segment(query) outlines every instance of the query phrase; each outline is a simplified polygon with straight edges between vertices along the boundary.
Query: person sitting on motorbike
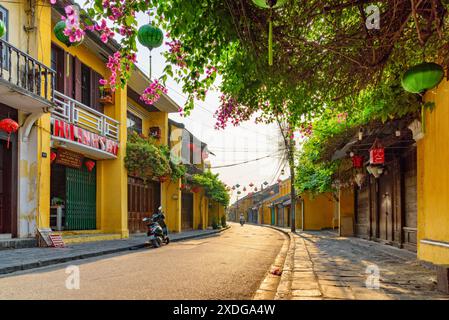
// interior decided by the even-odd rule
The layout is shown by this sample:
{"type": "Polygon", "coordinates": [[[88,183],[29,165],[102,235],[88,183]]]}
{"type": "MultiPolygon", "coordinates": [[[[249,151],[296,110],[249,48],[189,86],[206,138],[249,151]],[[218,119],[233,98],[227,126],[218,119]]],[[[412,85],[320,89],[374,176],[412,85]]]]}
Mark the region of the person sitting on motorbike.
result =
{"type": "Polygon", "coordinates": [[[243,214],[240,214],[240,223],[243,225],[245,222],[245,218],[243,214]]]}

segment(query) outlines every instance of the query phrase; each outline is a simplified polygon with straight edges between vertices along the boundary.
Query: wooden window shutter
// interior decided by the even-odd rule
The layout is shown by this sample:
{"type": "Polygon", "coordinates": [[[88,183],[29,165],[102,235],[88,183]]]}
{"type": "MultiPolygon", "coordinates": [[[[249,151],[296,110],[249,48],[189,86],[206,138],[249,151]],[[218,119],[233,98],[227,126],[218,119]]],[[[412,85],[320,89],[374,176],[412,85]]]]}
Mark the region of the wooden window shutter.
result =
{"type": "Polygon", "coordinates": [[[63,66],[64,64],[64,94],[69,97],[73,98],[75,97],[74,88],[74,57],[65,51],[63,56],[64,58],[63,66]]]}
{"type": "Polygon", "coordinates": [[[81,88],[81,61],[76,57],[74,57],[74,77],[73,75],[74,83],[74,99],[78,101],[81,101],[82,97],[81,88]]]}
{"type": "Polygon", "coordinates": [[[102,77],[101,76],[101,75],[93,70],[91,70],[91,100],[92,108],[96,109],[98,111],[103,113],[104,112],[104,108],[102,104],[100,102],[100,86],[99,82],[102,77]]]}

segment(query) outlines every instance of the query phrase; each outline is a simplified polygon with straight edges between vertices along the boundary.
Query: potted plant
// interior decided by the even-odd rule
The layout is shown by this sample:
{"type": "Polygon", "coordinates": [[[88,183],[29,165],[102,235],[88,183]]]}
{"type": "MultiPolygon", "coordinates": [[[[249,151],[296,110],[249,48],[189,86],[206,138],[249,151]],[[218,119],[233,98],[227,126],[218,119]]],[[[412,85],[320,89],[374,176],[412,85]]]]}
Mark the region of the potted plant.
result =
{"type": "Polygon", "coordinates": [[[103,86],[101,86],[100,89],[100,103],[105,104],[112,104],[114,100],[114,94],[111,89],[111,88],[103,86]]]}

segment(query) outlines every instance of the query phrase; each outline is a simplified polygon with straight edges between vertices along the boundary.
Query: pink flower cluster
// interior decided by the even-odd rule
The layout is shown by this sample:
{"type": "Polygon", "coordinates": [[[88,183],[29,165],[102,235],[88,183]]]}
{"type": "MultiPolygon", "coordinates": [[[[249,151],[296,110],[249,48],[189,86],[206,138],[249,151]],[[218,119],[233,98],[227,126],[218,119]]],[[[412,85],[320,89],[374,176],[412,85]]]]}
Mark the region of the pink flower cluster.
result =
{"type": "Polygon", "coordinates": [[[146,104],[151,105],[158,101],[162,95],[167,93],[167,89],[156,79],[143,91],[145,92],[141,95],[140,100],[144,101],[146,104]]]}
{"type": "Polygon", "coordinates": [[[348,116],[347,112],[345,112],[337,114],[337,122],[340,123],[345,122],[348,116]]]}
{"type": "Polygon", "coordinates": [[[61,19],[66,22],[66,27],[64,30],[64,34],[69,37],[69,42],[74,43],[82,41],[85,34],[85,31],[81,28],[79,18],[79,14],[73,6],[69,5],[65,7],[65,12],[66,16],[62,16],[61,19]]]}
{"type": "Polygon", "coordinates": [[[215,125],[215,129],[219,130],[220,129],[225,129],[229,121],[232,125],[236,126],[240,124],[240,122],[245,121],[249,119],[250,115],[237,101],[236,99],[222,95],[220,98],[221,104],[218,109],[215,113],[214,116],[217,120],[215,125]]]}
{"type": "Polygon", "coordinates": [[[313,132],[313,128],[312,123],[310,123],[306,125],[302,123],[299,129],[301,138],[303,138],[311,136],[313,132]]]}
{"type": "Polygon", "coordinates": [[[113,38],[115,34],[114,33],[107,25],[107,23],[105,19],[102,19],[101,23],[95,25],[95,30],[100,32],[101,34],[101,36],[100,37],[102,42],[107,43],[109,39],[109,38],[113,38]]]}
{"type": "Polygon", "coordinates": [[[210,78],[213,74],[217,72],[217,71],[216,67],[212,66],[210,68],[209,66],[206,70],[206,78],[210,78]]]}
{"type": "Polygon", "coordinates": [[[170,42],[166,42],[166,45],[170,46],[169,47],[169,53],[174,56],[175,56],[176,61],[178,66],[182,68],[186,67],[187,65],[184,59],[185,59],[186,55],[182,52],[182,45],[180,41],[178,40],[174,40],[170,42]]]}

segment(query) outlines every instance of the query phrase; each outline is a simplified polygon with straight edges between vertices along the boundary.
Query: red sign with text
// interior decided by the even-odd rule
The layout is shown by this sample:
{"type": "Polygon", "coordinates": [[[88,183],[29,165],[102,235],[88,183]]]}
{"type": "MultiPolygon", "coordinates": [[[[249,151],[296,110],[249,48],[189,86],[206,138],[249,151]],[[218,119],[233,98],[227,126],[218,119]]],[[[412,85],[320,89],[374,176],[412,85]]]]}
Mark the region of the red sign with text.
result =
{"type": "Polygon", "coordinates": [[[118,155],[118,142],[112,140],[105,137],[68,123],[62,120],[56,119],[52,119],[52,135],[58,137],[62,138],[87,146],[109,153],[113,155],[118,155]]]}

